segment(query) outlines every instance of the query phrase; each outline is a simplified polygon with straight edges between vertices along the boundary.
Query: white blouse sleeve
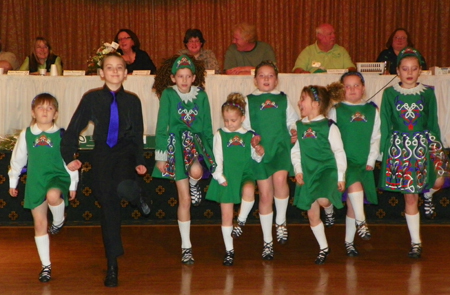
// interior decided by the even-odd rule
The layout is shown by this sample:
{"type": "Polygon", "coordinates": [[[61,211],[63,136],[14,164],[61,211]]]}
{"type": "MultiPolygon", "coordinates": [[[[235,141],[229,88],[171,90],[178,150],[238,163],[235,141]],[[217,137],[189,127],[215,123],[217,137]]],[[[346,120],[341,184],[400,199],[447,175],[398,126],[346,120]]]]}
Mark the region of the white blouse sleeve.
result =
{"type": "Polygon", "coordinates": [[[214,134],[213,141],[213,152],[215,159],[216,165],[217,165],[213,174],[212,174],[214,179],[218,181],[219,184],[226,182],[226,178],[223,174],[223,158],[222,143],[221,136],[219,131],[218,131],[214,134]]]}
{"type": "Polygon", "coordinates": [[[380,144],[381,134],[380,127],[381,123],[379,111],[380,110],[376,109],[375,118],[375,120],[371,137],[370,148],[369,157],[368,155],[367,165],[373,167],[375,167],[375,162],[377,159],[380,153],[380,144]]]}
{"type": "Polygon", "coordinates": [[[334,123],[330,127],[329,138],[328,138],[333,152],[336,160],[338,171],[338,181],[345,181],[345,174],[347,166],[347,164],[346,155],[344,150],[340,132],[338,128],[334,123]]]}
{"type": "Polygon", "coordinates": [[[15,146],[12,153],[10,164],[11,167],[8,173],[10,181],[10,188],[16,188],[17,186],[22,169],[27,163],[28,157],[26,139],[25,134],[26,136],[26,129],[21,131],[21,132],[18,138],[15,146]]]}

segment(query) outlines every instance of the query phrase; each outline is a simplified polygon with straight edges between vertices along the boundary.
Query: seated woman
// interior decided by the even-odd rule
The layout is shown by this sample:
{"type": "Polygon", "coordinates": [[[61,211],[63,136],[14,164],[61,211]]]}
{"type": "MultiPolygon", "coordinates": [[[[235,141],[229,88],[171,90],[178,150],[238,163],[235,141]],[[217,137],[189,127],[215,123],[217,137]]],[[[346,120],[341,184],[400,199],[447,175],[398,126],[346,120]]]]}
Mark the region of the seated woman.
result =
{"type": "Polygon", "coordinates": [[[55,64],[57,69],[58,75],[62,75],[62,63],[61,58],[53,53],[50,43],[45,38],[41,37],[37,37],[35,41],[34,47],[32,53],[26,58],[18,70],[23,71],[28,71],[32,74],[38,74],[39,69],[46,69],[49,73],[52,64],[55,64]]]}
{"type": "Polygon", "coordinates": [[[136,34],[132,31],[128,29],[120,29],[114,38],[114,41],[119,44],[119,49],[116,51],[123,55],[122,56],[126,62],[128,74],[131,74],[135,70],[150,70],[152,75],[156,73],[156,67],[147,52],[140,49],[140,42],[136,34]]]}
{"type": "Polygon", "coordinates": [[[184,55],[182,54],[194,56],[196,60],[203,60],[204,64],[206,70],[214,70],[216,74],[220,73],[220,70],[218,62],[213,51],[207,49],[203,49],[204,44],[206,41],[203,37],[202,32],[198,29],[188,29],[185,34],[183,42],[186,48],[181,50],[176,54],[180,55],[184,55]]]}
{"type": "MultiPolygon", "coordinates": [[[[396,28],[390,36],[386,44],[387,49],[383,50],[379,55],[376,61],[379,62],[389,61],[389,73],[395,75],[397,74],[397,56],[401,50],[407,47],[415,47],[411,37],[409,33],[406,29],[402,28],[396,28]]],[[[424,58],[423,57],[421,64],[423,71],[428,69],[424,58]]]]}

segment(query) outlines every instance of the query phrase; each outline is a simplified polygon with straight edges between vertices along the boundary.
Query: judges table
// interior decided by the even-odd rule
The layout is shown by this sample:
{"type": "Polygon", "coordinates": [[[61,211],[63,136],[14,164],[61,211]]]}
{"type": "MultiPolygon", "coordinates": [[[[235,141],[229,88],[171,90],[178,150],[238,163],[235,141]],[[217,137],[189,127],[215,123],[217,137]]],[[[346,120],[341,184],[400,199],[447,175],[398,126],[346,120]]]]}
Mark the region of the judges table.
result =
{"type": "MultiPolygon", "coordinates": [[[[42,92],[49,92],[59,100],[59,117],[57,122],[60,127],[66,128],[83,94],[91,89],[101,87],[104,83],[99,76],[16,76],[0,75],[0,135],[10,134],[29,125],[31,118],[31,102],[35,95],[42,92]]],[[[209,97],[211,106],[213,125],[213,131],[222,126],[221,106],[230,92],[240,92],[245,95],[251,93],[255,88],[252,76],[208,75],[206,79],[205,89],[209,97]]],[[[135,76],[129,75],[124,83],[125,89],[135,93],[140,97],[142,103],[145,133],[151,135],[155,133],[158,109],[158,99],[152,88],[154,81],[154,76],[135,76]]],[[[279,80],[278,89],[286,93],[294,109],[298,112],[297,104],[302,88],[308,85],[320,85],[324,86],[338,80],[341,75],[331,74],[279,74],[279,80]]],[[[422,75],[419,80],[425,84],[435,86],[438,108],[439,123],[444,146],[448,148],[450,144],[450,118],[449,114],[450,106],[448,99],[450,92],[450,75],[438,76],[422,75]]],[[[365,77],[366,83],[366,99],[376,95],[371,99],[380,107],[383,90],[379,91],[385,86],[398,82],[398,78],[389,75],[383,76],[368,73],[365,77]]],[[[92,134],[92,126],[84,133],[92,134]]]]}

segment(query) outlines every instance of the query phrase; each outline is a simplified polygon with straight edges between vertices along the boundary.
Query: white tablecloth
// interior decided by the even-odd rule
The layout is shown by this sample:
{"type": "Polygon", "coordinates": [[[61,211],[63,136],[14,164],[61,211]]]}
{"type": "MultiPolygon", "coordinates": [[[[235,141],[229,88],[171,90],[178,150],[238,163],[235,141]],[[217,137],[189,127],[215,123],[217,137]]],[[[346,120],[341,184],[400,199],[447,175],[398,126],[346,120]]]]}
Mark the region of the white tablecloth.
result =
{"type": "MultiPolygon", "coordinates": [[[[60,127],[66,128],[83,94],[93,88],[102,87],[103,83],[99,76],[60,76],[56,77],[44,76],[13,76],[1,75],[0,80],[0,135],[10,134],[29,125],[31,118],[31,102],[35,95],[42,92],[49,92],[59,100],[59,115],[57,123],[60,127]]],[[[253,77],[245,76],[209,75],[206,79],[206,88],[211,104],[213,123],[213,131],[222,126],[221,106],[230,92],[240,92],[245,95],[250,93],[255,89],[253,77]]],[[[124,84],[125,89],[136,93],[142,101],[143,113],[146,134],[155,134],[155,129],[159,103],[155,93],[151,90],[154,80],[154,76],[128,76],[124,84]]],[[[297,104],[302,88],[308,85],[320,85],[324,86],[338,80],[341,75],[329,74],[279,74],[279,80],[278,89],[286,93],[294,109],[298,112],[297,104]]],[[[447,99],[450,94],[450,76],[432,76],[424,75],[420,77],[420,81],[426,84],[435,86],[436,95],[438,104],[438,113],[442,139],[446,147],[450,147],[450,104],[447,99]]],[[[369,74],[365,75],[366,85],[366,98],[370,98],[387,84],[391,85],[399,80],[393,76],[382,76],[369,74]]],[[[382,90],[372,99],[379,107],[381,103],[382,90]]],[[[92,126],[86,131],[86,135],[92,133],[92,126]]]]}

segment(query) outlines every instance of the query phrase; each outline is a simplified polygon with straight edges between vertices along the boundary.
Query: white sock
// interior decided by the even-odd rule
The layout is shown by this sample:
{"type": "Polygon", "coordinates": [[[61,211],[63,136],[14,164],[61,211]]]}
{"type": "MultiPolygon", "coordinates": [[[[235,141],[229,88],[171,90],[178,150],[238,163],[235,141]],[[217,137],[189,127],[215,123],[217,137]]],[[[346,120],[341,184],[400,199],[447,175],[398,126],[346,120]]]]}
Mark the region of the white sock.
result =
{"type": "Polygon", "coordinates": [[[274,201],[276,210],[276,216],[275,220],[276,224],[281,225],[285,223],[286,221],[286,214],[289,201],[289,195],[287,198],[283,199],[281,199],[274,197],[274,201]]]}
{"type": "Polygon", "coordinates": [[[64,221],[65,217],[64,218],[65,204],[64,199],[61,203],[61,204],[54,206],[48,205],[49,208],[53,216],[53,225],[57,226],[61,225],[64,221]]]}
{"type": "Polygon", "coordinates": [[[438,190],[431,188],[429,191],[429,192],[424,193],[424,198],[432,198],[433,194],[438,191],[438,190]]]}
{"type": "Polygon", "coordinates": [[[260,218],[260,221],[263,233],[263,236],[264,242],[268,243],[273,241],[272,233],[273,213],[272,211],[271,213],[264,215],[259,214],[260,218]]]}
{"type": "Polygon", "coordinates": [[[420,214],[418,213],[414,215],[411,215],[405,214],[405,216],[410,234],[412,243],[421,243],[420,232],[420,214]]]}
{"type": "Polygon", "coordinates": [[[324,225],[321,221],[317,226],[313,227],[311,227],[311,229],[319,245],[320,249],[323,249],[328,248],[328,245],[326,237],[324,227],[324,225]]]}
{"type": "Polygon", "coordinates": [[[201,179],[199,178],[200,179],[195,179],[189,176],[189,183],[193,186],[197,184],[197,182],[201,179]]]}
{"type": "Polygon", "coordinates": [[[244,223],[245,223],[249,214],[252,209],[255,202],[254,200],[249,202],[244,200],[241,201],[240,211],[238,216],[238,220],[244,223]]]}
{"type": "Polygon", "coordinates": [[[192,247],[190,239],[190,228],[191,220],[183,222],[182,221],[178,221],[179,229],[181,237],[182,243],[181,247],[184,249],[185,248],[190,248],[192,247]]]}
{"type": "Polygon", "coordinates": [[[50,235],[46,234],[42,236],[35,236],[35,241],[42,266],[46,266],[51,264],[50,259],[50,243],[49,236],[50,235]]]}
{"type": "Polygon", "coordinates": [[[232,231],[233,227],[223,226],[221,226],[222,232],[223,237],[226,251],[230,251],[234,249],[233,243],[233,239],[231,236],[232,231]]]}
{"type": "Polygon", "coordinates": [[[356,230],[355,219],[354,219],[350,217],[346,216],[346,227],[345,238],[345,242],[349,243],[353,243],[354,241],[354,237],[356,233],[356,230]]]}
{"type": "Polygon", "coordinates": [[[334,208],[332,203],[329,207],[324,207],[325,212],[328,214],[332,214],[334,212],[334,208]]]}
{"type": "Polygon", "coordinates": [[[363,191],[358,192],[349,193],[348,195],[348,199],[349,198],[354,210],[356,222],[359,224],[364,221],[365,221],[364,204],[364,195],[363,191]]]}

